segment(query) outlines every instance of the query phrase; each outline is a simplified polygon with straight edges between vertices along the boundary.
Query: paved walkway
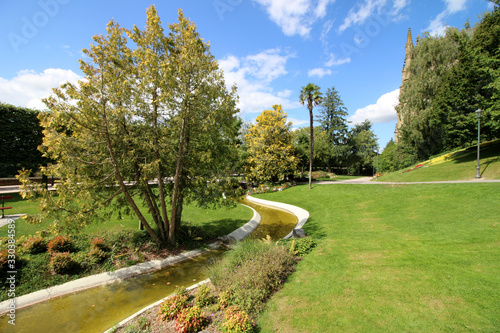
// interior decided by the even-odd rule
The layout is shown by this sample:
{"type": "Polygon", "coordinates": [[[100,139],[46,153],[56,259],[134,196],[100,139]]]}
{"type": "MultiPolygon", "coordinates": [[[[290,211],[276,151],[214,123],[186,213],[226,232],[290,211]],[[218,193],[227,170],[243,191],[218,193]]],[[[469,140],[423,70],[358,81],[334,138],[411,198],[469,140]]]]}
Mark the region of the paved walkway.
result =
{"type": "Polygon", "coordinates": [[[466,180],[446,181],[440,181],[418,182],[390,182],[376,181],[371,177],[363,177],[359,178],[346,180],[330,181],[319,181],[312,183],[322,185],[331,184],[352,184],[375,185],[379,184],[384,185],[400,185],[423,184],[443,184],[466,183],[500,183],[500,180],[490,180],[481,178],[481,179],[466,180]]]}

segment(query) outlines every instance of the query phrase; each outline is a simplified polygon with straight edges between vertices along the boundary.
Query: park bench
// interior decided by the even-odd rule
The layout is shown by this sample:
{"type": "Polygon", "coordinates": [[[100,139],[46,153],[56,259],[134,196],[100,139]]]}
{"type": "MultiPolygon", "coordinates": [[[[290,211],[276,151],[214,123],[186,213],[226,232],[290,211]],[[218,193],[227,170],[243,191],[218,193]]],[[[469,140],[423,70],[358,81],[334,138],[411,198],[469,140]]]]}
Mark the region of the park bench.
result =
{"type": "Polygon", "coordinates": [[[11,199],[14,197],[10,196],[0,196],[0,198],[2,202],[2,207],[0,207],[0,209],[2,212],[2,218],[6,217],[5,216],[4,212],[6,208],[7,209],[12,209],[12,207],[5,207],[4,200],[11,199]]]}

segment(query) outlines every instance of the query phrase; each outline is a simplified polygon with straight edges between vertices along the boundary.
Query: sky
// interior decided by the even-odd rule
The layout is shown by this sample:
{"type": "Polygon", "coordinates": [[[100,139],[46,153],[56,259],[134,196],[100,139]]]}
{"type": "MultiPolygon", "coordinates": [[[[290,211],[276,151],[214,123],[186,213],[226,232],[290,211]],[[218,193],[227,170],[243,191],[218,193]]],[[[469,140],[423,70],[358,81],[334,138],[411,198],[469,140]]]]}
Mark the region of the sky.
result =
{"type": "MultiPolygon", "coordinates": [[[[412,31],[413,41],[426,31],[434,35],[442,35],[447,26],[462,28],[468,19],[472,25],[478,21],[481,14],[494,7],[490,2],[483,0],[224,0],[165,0],[156,2],[137,0],[28,0],[18,1],[0,0],[0,102],[43,110],[46,106],[40,101],[51,94],[51,89],[67,81],[76,82],[83,77],[78,60],[85,57],[82,51],[93,43],[92,36],[104,34],[108,21],[113,20],[129,30],[135,25],[141,28],[145,26],[147,7],[155,4],[164,27],[177,21],[179,8],[196,25],[201,37],[210,42],[210,50],[223,70],[227,85],[237,84],[238,89],[240,116],[247,121],[253,121],[264,110],[271,109],[273,104],[281,104],[294,128],[309,126],[308,109],[299,103],[300,89],[310,83],[318,85],[324,95],[328,88],[335,88],[349,113],[348,120],[352,126],[367,119],[371,121],[381,149],[393,138],[397,117],[394,107],[398,102],[408,29],[412,31]]],[[[317,115],[320,109],[316,108],[312,111],[317,115]]]]}

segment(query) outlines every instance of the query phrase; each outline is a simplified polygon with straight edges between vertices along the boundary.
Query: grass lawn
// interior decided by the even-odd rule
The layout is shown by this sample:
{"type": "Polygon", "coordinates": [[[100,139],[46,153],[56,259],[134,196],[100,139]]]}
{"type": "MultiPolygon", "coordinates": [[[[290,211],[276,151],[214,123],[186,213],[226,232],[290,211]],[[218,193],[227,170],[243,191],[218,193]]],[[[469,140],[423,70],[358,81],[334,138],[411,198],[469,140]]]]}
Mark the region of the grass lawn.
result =
{"type": "MultiPolygon", "coordinates": [[[[461,152],[449,157],[447,161],[443,163],[432,165],[406,172],[409,168],[388,174],[378,178],[379,181],[390,182],[408,182],[431,181],[462,180],[470,180],[474,179],[476,175],[477,159],[477,149],[474,147],[465,152],[461,152]]],[[[500,179],[500,140],[497,140],[496,142],[480,149],[480,173],[482,178],[487,179],[500,179]]]]}
{"type": "MultiPolygon", "coordinates": [[[[224,208],[212,210],[202,209],[193,205],[187,205],[183,211],[183,221],[187,221],[191,225],[202,227],[207,234],[220,236],[228,234],[241,226],[250,220],[254,213],[246,207],[238,205],[234,208],[228,209],[224,208]]],[[[97,223],[90,225],[85,229],[85,233],[92,235],[99,235],[104,232],[113,231],[117,231],[138,230],[138,219],[134,216],[125,216],[121,219],[115,214],[108,221],[101,223],[97,223]]],[[[37,204],[26,200],[22,199],[18,193],[12,193],[13,199],[6,200],[6,205],[14,207],[6,212],[6,214],[22,214],[26,213],[33,214],[37,212],[37,204]]],[[[16,223],[16,237],[32,235],[49,227],[50,223],[32,224],[25,223],[22,219],[18,219],[16,223]]],[[[7,226],[0,227],[0,237],[5,237],[7,234],[7,226]]]]}
{"type": "Polygon", "coordinates": [[[260,332],[462,332],[466,331],[491,332],[500,330],[500,221],[498,211],[500,203],[500,185],[493,183],[475,183],[471,184],[454,184],[378,186],[351,185],[347,186],[315,185],[311,191],[305,186],[298,186],[282,192],[261,194],[257,197],[298,205],[310,212],[310,219],[303,229],[318,242],[317,248],[302,260],[284,288],[273,297],[259,320],[260,332]]]}

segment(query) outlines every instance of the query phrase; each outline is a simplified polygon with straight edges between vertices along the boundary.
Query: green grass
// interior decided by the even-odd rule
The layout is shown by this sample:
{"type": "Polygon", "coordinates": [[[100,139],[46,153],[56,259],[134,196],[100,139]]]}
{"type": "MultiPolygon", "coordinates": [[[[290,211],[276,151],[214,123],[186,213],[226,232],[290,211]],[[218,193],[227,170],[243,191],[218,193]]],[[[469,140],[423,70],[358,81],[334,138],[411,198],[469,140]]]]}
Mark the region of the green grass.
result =
{"type": "MultiPolygon", "coordinates": [[[[209,209],[202,209],[192,204],[186,206],[183,211],[183,220],[191,225],[203,228],[206,234],[218,236],[225,235],[230,233],[250,220],[254,213],[246,207],[239,205],[231,209],[223,208],[213,210],[209,209]]],[[[138,229],[138,219],[134,216],[124,216],[120,219],[116,214],[104,222],[92,224],[85,228],[84,233],[92,235],[99,235],[105,232],[133,231],[138,229]]],[[[6,214],[35,214],[37,211],[37,204],[21,198],[18,193],[12,193],[13,198],[6,201],[6,205],[14,207],[6,212],[6,214]]],[[[16,237],[32,235],[39,231],[46,230],[49,226],[51,222],[46,222],[39,224],[30,224],[26,223],[21,219],[16,220],[16,237]]],[[[0,237],[5,237],[7,234],[7,226],[0,227],[0,237]]]]}
{"type": "MultiPolygon", "coordinates": [[[[427,166],[407,172],[409,168],[388,174],[378,178],[379,181],[398,182],[440,181],[455,180],[470,180],[475,179],[477,163],[477,151],[476,147],[472,147],[465,151],[458,151],[445,162],[440,164],[427,166]]],[[[481,146],[480,153],[480,173],[482,178],[487,179],[500,179],[500,140],[498,140],[485,147],[481,146]]]]}
{"type": "Polygon", "coordinates": [[[314,180],[316,181],[334,181],[349,180],[354,179],[361,178],[361,176],[356,176],[342,175],[338,175],[337,178],[334,178],[332,179],[328,177],[321,177],[317,179],[314,180]]]}
{"type": "Polygon", "coordinates": [[[487,332],[499,331],[500,323],[500,227],[498,209],[500,202],[499,185],[494,183],[475,183],[471,184],[437,184],[364,186],[360,185],[343,186],[327,185],[315,186],[309,191],[306,186],[298,186],[283,192],[264,194],[258,197],[297,205],[310,212],[310,219],[303,229],[318,242],[317,247],[299,263],[296,271],[282,289],[271,300],[259,320],[260,332],[462,332],[466,331],[487,332]]]}

